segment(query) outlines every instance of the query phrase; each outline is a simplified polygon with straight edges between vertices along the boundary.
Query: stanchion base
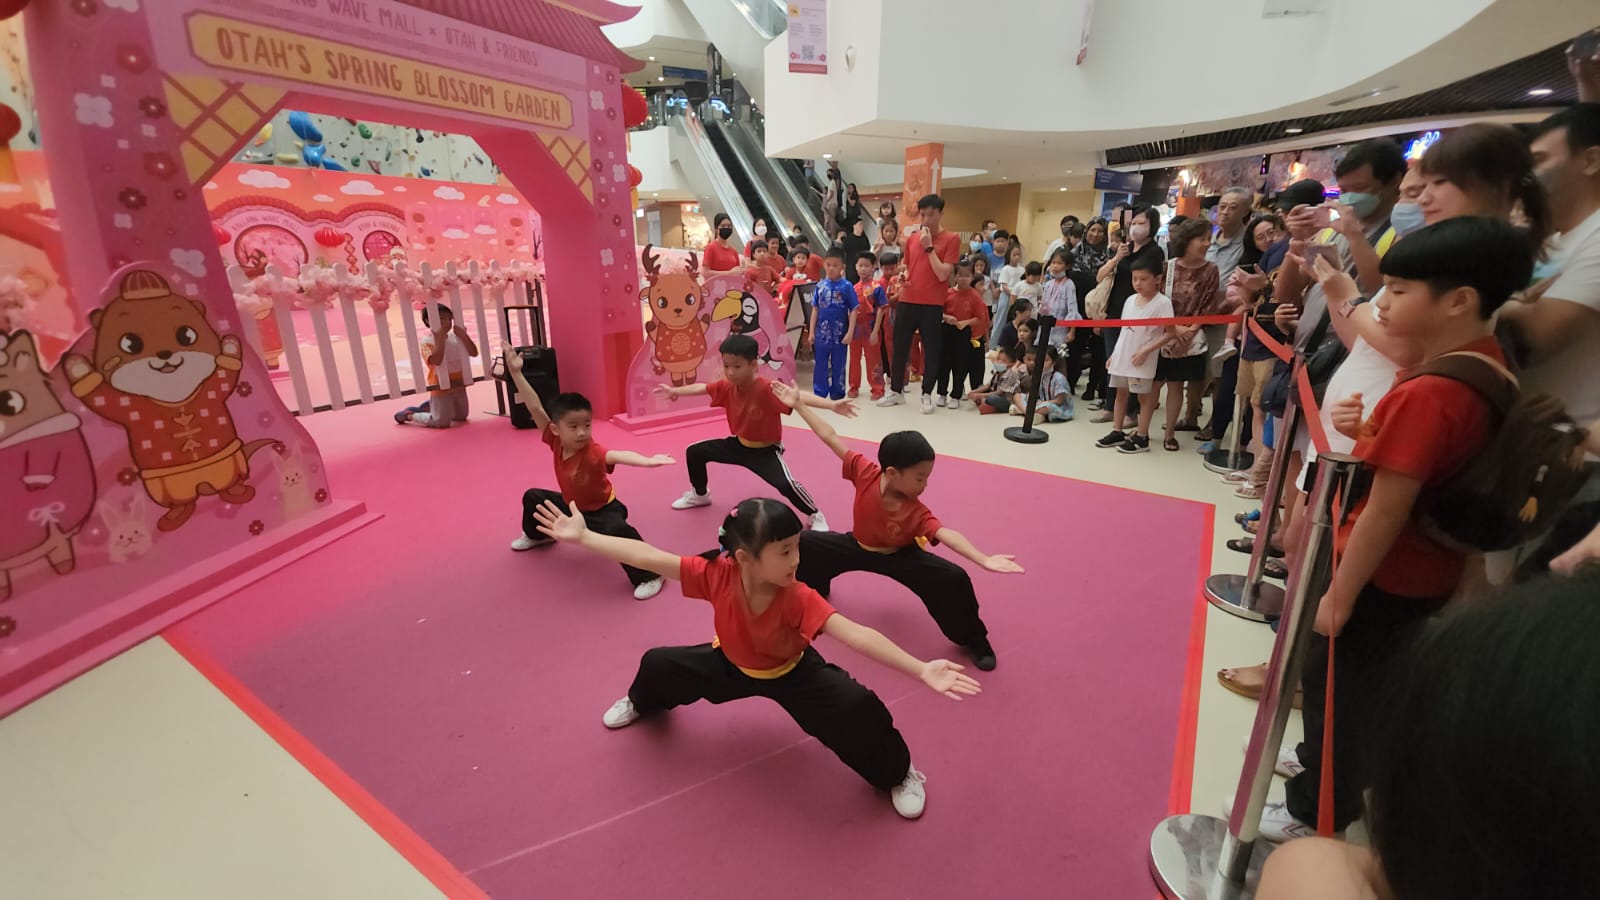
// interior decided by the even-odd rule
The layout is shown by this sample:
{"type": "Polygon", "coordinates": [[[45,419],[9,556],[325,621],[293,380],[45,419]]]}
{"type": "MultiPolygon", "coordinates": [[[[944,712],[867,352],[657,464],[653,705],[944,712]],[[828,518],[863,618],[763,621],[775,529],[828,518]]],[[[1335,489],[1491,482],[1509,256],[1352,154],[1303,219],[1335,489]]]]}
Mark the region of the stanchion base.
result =
{"type": "Polygon", "coordinates": [[[1244,606],[1242,600],[1247,582],[1247,576],[1234,574],[1218,574],[1209,577],[1205,583],[1205,593],[1208,601],[1214,606],[1233,615],[1253,621],[1267,622],[1281,617],[1286,592],[1276,585],[1264,582],[1257,585],[1255,601],[1251,607],[1244,606]]]}
{"type": "Polygon", "coordinates": [[[1214,817],[1195,814],[1168,817],[1152,832],[1150,848],[1150,867],[1154,881],[1167,900],[1250,900],[1254,897],[1261,869],[1273,846],[1265,840],[1256,841],[1243,885],[1235,884],[1222,877],[1218,872],[1219,854],[1227,832],[1227,823],[1214,817]]]}
{"type": "Polygon", "coordinates": [[[1010,441],[1027,444],[1040,444],[1049,441],[1049,435],[1038,428],[1028,429],[1021,426],[1014,426],[1004,429],[1004,436],[1010,441]]]}
{"type": "Polygon", "coordinates": [[[1221,474],[1230,472],[1247,470],[1253,466],[1254,462],[1253,454],[1245,450],[1239,450],[1236,454],[1226,448],[1216,448],[1205,456],[1203,464],[1208,470],[1221,474]]]}

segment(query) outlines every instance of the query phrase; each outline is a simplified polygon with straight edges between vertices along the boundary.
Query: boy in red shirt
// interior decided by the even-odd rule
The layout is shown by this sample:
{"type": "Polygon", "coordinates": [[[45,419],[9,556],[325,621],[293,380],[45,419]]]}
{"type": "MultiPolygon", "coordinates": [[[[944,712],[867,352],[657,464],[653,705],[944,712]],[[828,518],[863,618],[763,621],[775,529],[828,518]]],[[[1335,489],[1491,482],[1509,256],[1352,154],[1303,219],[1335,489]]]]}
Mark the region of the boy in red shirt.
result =
{"type": "MultiPolygon", "coordinates": [[[[904,260],[907,270],[904,289],[896,313],[890,390],[878,403],[881,407],[903,404],[907,372],[914,338],[920,337],[925,361],[924,373],[930,375],[940,371],[941,332],[945,299],[961,247],[960,234],[940,228],[945,204],[938,194],[929,194],[919,200],[917,209],[922,225],[914,232],[908,232],[903,239],[904,260]]],[[[922,383],[922,413],[932,414],[933,379],[925,377],[922,383]]]]}
{"type": "MultiPolygon", "coordinates": [[[[876,284],[882,288],[887,299],[886,313],[882,325],[879,344],[882,369],[885,376],[891,370],[895,312],[898,305],[903,285],[903,274],[900,269],[901,257],[898,249],[890,248],[883,251],[878,258],[880,276],[876,284]]],[[[920,363],[920,359],[912,361],[914,365],[920,363]]]]}
{"type": "Polygon", "coordinates": [[[753,257],[752,261],[745,271],[746,278],[752,283],[761,286],[770,294],[775,295],[778,282],[778,276],[768,263],[768,248],[766,244],[755,244],[753,248],[753,257]]]}
{"type": "MultiPolygon", "coordinates": [[[[1317,609],[1316,632],[1335,636],[1333,825],[1340,830],[1361,815],[1363,783],[1356,752],[1368,742],[1369,715],[1388,704],[1385,668],[1404,642],[1450,599],[1460,581],[1466,554],[1438,542],[1420,523],[1423,494],[1444,485],[1470,459],[1483,450],[1496,425],[1490,402],[1464,383],[1441,375],[1400,373],[1400,379],[1363,422],[1361,397],[1334,398],[1336,426],[1356,437],[1355,453],[1371,473],[1371,486],[1335,537],[1340,562],[1317,609]]],[[[1514,227],[1493,218],[1457,217],[1424,227],[1396,243],[1379,264],[1386,286],[1373,300],[1379,322],[1392,337],[1416,342],[1427,361],[1447,353],[1470,354],[1503,371],[1505,362],[1494,336],[1493,315],[1509,297],[1529,283],[1533,267],[1532,249],[1514,227]]],[[[1321,636],[1313,640],[1303,669],[1305,740],[1294,752],[1305,771],[1288,781],[1285,804],[1269,804],[1263,813],[1262,834],[1276,840],[1311,832],[1318,818],[1329,641],[1321,636]]],[[[1314,273],[1330,298],[1360,295],[1350,277],[1321,261],[1314,273]]]]}
{"type": "Polygon", "coordinates": [[[706,600],[712,607],[716,635],[711,643],[685,647],[658,647],[645,652],[628,693],[613,704],[601,718],[606,728],[621,729],[645,717],[705,699],[714,704],[750,697],[765,697],[779,704],[795,721],[872,786],[888,792],[896,812],[907,820],[921,816],[925,805],[924,776],[912,766],[908,748],[881,699],[838,666],[828,664],[811,644],[823,632],[859,653],[921,681],[931,689],[955,701],[981,692],[981,686],[952,661],[916,659],[876,630],[858,624],[837,613],[827,601],[795,578],[801,523],[792,511],[774,499],[754,498],[743,501],[723,521],[719,534],[720,549],[699,556],[679,557],[643,543],[596,535],[584,527],[583,519],[547,503],[537,513],[542,533],[664,577],[681,580],[684,596],[706,600]]]}
{"type": "Polygon", "coordinates": [[[855,287],[858,298],[855,330],[850,339],[848,366],[848,398],[859,397],[862,370],[865,366],[872,400],[880,399],[884,392],[883,369],[879,362],[882,331],[887,315],[888,296],[882,284],[871,279],[878,259],[870,252],[862,252],[854,262],[858,278],[855,287]]]}
{"type": "Polygon", "coordinates": [[[956,287],[947,291],[944,309],[941,336],[942,343],[934,406],[959,408],[967,380],[972,375],[974,364],[982,361],[981,342],[976,341],[975,335],[987,335],[989,319],[987,308],[980,293],[972,286],[973,264],[965,258],[956,265],[956,287]],[[953,391],[949,386],[953,375],[953,391]]]}
{"type": "Polygon", "coordinates": [[[1013,556],[984,554],[960,533],[944,525],[920,500],[934,465],[935,453],[919,432],[903,431],[887,435],[880,444],[877,464],[851,449],[832,428],[798,402],[803,396],[787,385],[777,384],[773,390],[785,405],[794,406],[818,437],[843,460],[843,476],[856,486],[852,531],[844,534],[802,534],[799,579],[827,598],[833,578],[848,572],[863,571],[884,575],[911,590],[922,601],[946,637],[964,648],[979,670],[992,670],[997,664],[969,574],[963,568],[924,549],[927,543],[942,543],[991,572],[1023,573],[1013,556]]]}
{"type": "MultiPolygon", "coordinates": [[[[731,335],[719,345],[725,378],[710,384],[699,383],[678,387],[659,385],[654,391],[659,398],[709,395],[712,407],[724,407],[732,437],[696,442],[685,450],[691,489],[671,504],[673,509],[686,510],[709,505],[707,464],[713,462],[742,466],[768,483],[810,518],[813,530],[827,531],[827,521],[803,486],[793,477],[783,459],[781,416],[793,410],[773,397],[772,382],[757,374],[758,343],[747,335],[731,335]]],[[[847,399],[833,400],[807,395],[804,403],[849,417],[856,415],[855,406],[847,399]]]]}
{"type": "MultiPolygon", "coordinates": [[[[522,355],[509,348],[505,351],[506,372],[516,389],[517,399],[526,406],[539,429],[545,444],[551,449],[559,492],[536,488],[524,492],[522,532],[510,543],[513,551],[524,551],[552,544],[553,540],[538,531],[534,513],[546,500],[575,508],[594,532],[639,541],[640,533],[627,521],[628,510],[617,497],[608,475],[619,465],[652,468],[672,465],[675,461],[668,455],[645,456],[636,452],[608,450],[592,439],[593,412],[591,403],[579,393],[563,393],[554,398],[548,412],[524,375],[522,355]]],[[[635,599],[646,600],[661,592],[663,581],[651,572],[624,565],[624,571],[633,586],[635,599]]]]}

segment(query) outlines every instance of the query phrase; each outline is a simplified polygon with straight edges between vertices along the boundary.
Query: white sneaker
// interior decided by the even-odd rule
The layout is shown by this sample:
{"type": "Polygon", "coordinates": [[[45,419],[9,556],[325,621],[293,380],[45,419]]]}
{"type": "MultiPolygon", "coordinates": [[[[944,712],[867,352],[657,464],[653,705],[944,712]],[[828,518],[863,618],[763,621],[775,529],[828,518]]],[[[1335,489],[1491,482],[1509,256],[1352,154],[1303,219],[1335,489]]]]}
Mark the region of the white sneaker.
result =
{"type": "Polygon", "coordinates": [[[830,531],[827,521],[823,513],[819,511],[811,516],[811,531],[826,533],[830,531]]]}
{"type": "Polygon", "coordinates": [[[933,413],[933,403],[930,394],[921,394],[921,412],[925,415],[933,413]]]}
{"type": "Polygon", "coordinates": [[[890,789],[891,800],[897,813],[905,819],[918,819],[923,813],[926,801],[925,782],[925,775],[910,767],[902,783],[890,789]]]}
{"type": "Polygon", "coordinates": [[[905,401],[903,394],[898,392],[888,391],[882,397],[875,401],[875,405],[879,407],[890,407],[903,404],[905,401]]]}
{"type": "Polygon", "coordinates": [[[671,508],[678,510],[684,510],[708,506],[712,503],[709,493],[699,494],[692,488],[671,504],[671,508]]]}
{"type": "Polygon", "coordinates": [[[1213,359],[1216,361],[1225,361],[1238,353],[1237,345],[1234,340],[1225,340],[1220,349],[1214,354],[1213,359]]]}
{"type": "Polygon", "coordinates": [[[640,601],[647,600],[657,595],[663,589],[664,583],[663,579],[657,578],[639,585],[635,588],[634,593],[635,599],[640,601]]]}
{"type": "Polygon", "coordinates": [[[639,719],[640,715],[634,706],[630,698],[625,696],[613,704],[603,716],[603,722],[606,727],[612,729],[618,729],[628,726],[639,719]]]}
{"type": "Polygon", "coordinates": [[[510,548],[514,551],[525,551],[537,547],[540,543],[529,537],[525,534],[520,534],[510,543],[510,548]]]}
{"type": "MultiPolygon", "coordinates": [[[[1287,811],[1286,804],[1282,802],[1268,802],[1263,805],[1259,830],[1260,837],[1272,843],[1281,843],[1300,838],[1317,836],[1316,826],[1304,824],[1296,819],[1287,811]]],[[[1224,818],[1231,818],[1233,795],[1229,795],[1223,804],[1224,818]]]]}
{"type": "MultiPolygon", "coordinates": [[[[1275,773],[1286,778],[1293,778],[1306,770],[1301,763],[1293,746],[1280,747],[1275,764],[1275,773]]],[[[1245,735],[1240,748],[1242,753],[1248,753],[1249,735],[1245,735]]]]}
{"type": "MultiPolygon", "coordinates": [[[[945,408],[951,406],[947,395],[940,394],[935,397],[934,405],[941,408],[945,408]]],[[[958,400],[956,405],[960,405],[958,400]]]]}

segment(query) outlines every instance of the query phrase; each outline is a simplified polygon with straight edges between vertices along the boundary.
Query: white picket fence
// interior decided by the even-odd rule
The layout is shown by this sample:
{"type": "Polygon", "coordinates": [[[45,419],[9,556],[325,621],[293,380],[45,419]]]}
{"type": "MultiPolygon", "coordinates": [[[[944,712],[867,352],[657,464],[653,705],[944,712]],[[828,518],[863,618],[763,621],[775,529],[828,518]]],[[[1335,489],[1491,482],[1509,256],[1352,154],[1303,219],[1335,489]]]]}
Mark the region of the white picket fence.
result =
{"type": "MultiPolygon", "coordinates": [[[[387,307],[375,307],[366,299],[376,294],[380,279],[377,264],[368,262],[364,279],[353,276],[342,266],[334,267],[338,292],[327,305],[306,301],[298,280],[287,276],[275,265],[266,265],[264,277],[272,305],[271,313],[282,338],[281,364],[292,384],[294,407],[299,415],[429,391],[425,361],[419,352],[420,318],[413,300],[444,304],[452,310],[456,323],[475,336],[480,352],[468,365],[469,382],[488,377],[499,347],[535,343],[529,314],[515,315],[512,327],[521,334],[508,334],[499,311],[503,306],[538,305],[535,276],[528,269],[503,269],[497,260],[484,267],[472,260],[464,267],[447,262],[442,276],[426,261],[416,270],[424,291],[405,297],[408,280],[404,263],[397,263],[387,307]],[[375,392],[373,371],[369,369],[366,337],[360,328],[364,317],[372,322],[388,391],[375,392]],[[309,361],[303,351],[294,313],[298,308],[308,313],[317,357],[309,361]],[[342,316],[346,340],[335,341],[329,327],[329,316],[342,316]],[[396,336],[389,319],[397,314],[403,327],[403,347],[395,348],[396,336]],[[313,401],[313,385],[326,388],[327,406],[320,406],[313,401]],[[336,344],[343,344],[351,366],[341,367],[336,344]],[[402,380],[399,359],[409,364],[409,379],[402,380]]],[[[266,349],[255,316],[240,308],[243,337],[264,357],[266,349]]],[[[255,285],[239,266],[230,266],[227,273],[236,294],[251,292],[255,285]]],[[[438,389],[451,388],[449,375],[442,366],[437,369],[438,389]]]]}

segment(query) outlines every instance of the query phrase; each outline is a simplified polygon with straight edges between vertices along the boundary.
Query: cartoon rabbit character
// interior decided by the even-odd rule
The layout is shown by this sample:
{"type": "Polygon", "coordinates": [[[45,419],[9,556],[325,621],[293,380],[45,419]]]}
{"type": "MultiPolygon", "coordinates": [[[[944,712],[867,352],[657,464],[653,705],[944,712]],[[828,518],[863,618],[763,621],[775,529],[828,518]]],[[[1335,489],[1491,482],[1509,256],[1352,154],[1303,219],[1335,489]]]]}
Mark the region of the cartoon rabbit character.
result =
{"type": "Polygon", "coordinates": [[[107,550],[111,563],[124,563],[144,556],[154,549],[152,526],[154,519],[150,512],[151,506],[136,490],[119,490],[102,498],[98,513],[108,532],[107,550]]]}
{"type": "Polygon", "coordinates": [[[66,410],[51,388],[30,332],[20,331],[0,334],[0,602],[12,596],[11,572],[43,559],[59,574],[68,574],[75,566],[73,540],[93,509],[96,491],[93,463],[77,416],[66,410]]]}
{"type": "Polygon", "coordinates": [[[238,382],[242,363],[240,340],[234,335],[219,335],[206,319],[204,303],[175,293],[162,275],[137,268],[121,278],[118,294],[102,309],[89,313],[95,332],[93,361],[71,353],[62,360],[74,392],[91,411],[127,430],[130,454],[151,499],[166,510],[156,527],[164,532],[179,528],[191,516],[201,495],[215,495],[232,504],[244,504],[255,495],[249,483],[249,457],[275,440],[241,441],[226,403],[238,382]]]}
{"type": "Polygon", "coordinates": [[[648,278],[640,298],[648,304],[653,319],[645,325],[653,346],[652,363],[655,374],[669,376],[672,386],[682,386],[694,383],[707,349],[706,330],[711,320],[709,314],[704,314],[705,297],[698,279],[698,260],[694,253],[689,253],[687,272],[661,274],[658,256],[648,243],[641,252],[641,262],[648,278]]]}

